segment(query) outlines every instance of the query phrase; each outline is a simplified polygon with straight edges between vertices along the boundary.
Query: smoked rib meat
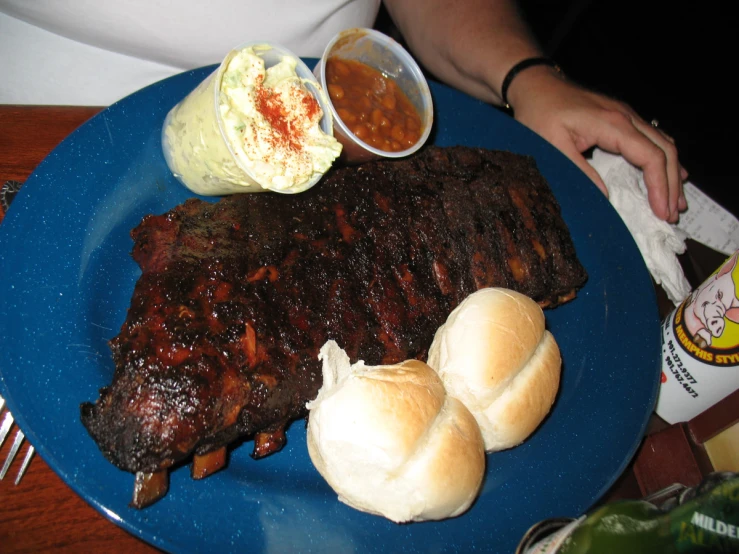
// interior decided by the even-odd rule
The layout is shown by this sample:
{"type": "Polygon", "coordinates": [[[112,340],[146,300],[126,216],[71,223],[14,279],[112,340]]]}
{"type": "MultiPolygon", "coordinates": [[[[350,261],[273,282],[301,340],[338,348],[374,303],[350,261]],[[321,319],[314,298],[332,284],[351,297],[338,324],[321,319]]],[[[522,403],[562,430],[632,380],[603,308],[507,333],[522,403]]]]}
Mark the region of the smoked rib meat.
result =
{"type": "Polygon", "coordinates": [[[106,457],[122,470],[150,473],[163,470],[193,454],[201,455],[241,439],[255,438],[253,455],[258,458],[281,448],[287,424],[306,415],[305,403],[315,397],[321,385],[320,346],[332,338],[355,360],[361,359],[370,365],[425,358],[435,332],[455,306],[471,292],[487,286],[507,287],[529,295],[546,308],[572,299],[587,279],[556,200],[531,158],[506,152],[460,147],[431,147],[402,161],[378,161],[351,168],[333,169],[315,188],[295,196],[270,193],[237,195],[210,202],[194,198],[162,215],[149,215],[132,232],[134,258],[141,268],[125,322],[110,344],[116,368],[112,382],[94,403],[82,403],[81,420],[106,457]]]}

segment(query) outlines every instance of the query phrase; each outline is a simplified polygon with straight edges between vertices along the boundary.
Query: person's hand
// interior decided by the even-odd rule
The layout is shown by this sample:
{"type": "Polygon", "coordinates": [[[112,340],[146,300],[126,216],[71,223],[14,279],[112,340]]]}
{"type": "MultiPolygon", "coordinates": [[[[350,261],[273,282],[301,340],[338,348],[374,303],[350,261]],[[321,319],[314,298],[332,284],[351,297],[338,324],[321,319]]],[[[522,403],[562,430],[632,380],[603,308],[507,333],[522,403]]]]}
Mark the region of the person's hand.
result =
{"type": "Polygon", "coordinates": [[[554,145],[584,171],[607,196],[607,189],[600,176],[581,154],[595,145],[608,152],[619,154],[635,166],[643,170],[650,206],[658,218],[676,223],[680,212],[688,207],[682,187],[687,174],[680,164],[673,139],[658,128],[646,122],[625,104],[585,89],[560,77],[553,69],[546,67],[533,67],[519,74],[511,85],[508,96],[515,118],[554,145]]]}

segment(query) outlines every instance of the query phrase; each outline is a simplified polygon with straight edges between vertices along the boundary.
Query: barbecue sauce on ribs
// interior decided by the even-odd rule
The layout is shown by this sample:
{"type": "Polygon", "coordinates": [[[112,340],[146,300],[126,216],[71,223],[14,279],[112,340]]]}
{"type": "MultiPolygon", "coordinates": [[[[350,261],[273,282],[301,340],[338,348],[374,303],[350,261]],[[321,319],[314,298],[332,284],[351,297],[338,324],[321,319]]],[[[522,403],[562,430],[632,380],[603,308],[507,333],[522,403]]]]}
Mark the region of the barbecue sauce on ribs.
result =
{"type": "Polygon", "coordinates": [[[142,269],[121,331],[110,343],[116,368],[111,385],[103,389],[97,402],[81,404],[81,420],[108,460],[123,470],[153,475],[192,455],[204,455],[244,438],[254,438],[254,458],[281,449],[287,424],[306,415],[305,403],[315,397],[321,384],[320,346],[332,338],[355,360],[362,359],[369,365],[425,358],[434,334],[454,307],[470,293],[482,287],[499,286],[521,291],[547,308],[571,299],[587,279],[553,194],[531,158],[504,152],[461,147],[447,148],[430,147],[414,157],[333,170],[315,188],[295,196],[267,193],[230,196],[215,203],[192,199],[162,215],[148,215],[132,232],[134,258],[142,269]]]}

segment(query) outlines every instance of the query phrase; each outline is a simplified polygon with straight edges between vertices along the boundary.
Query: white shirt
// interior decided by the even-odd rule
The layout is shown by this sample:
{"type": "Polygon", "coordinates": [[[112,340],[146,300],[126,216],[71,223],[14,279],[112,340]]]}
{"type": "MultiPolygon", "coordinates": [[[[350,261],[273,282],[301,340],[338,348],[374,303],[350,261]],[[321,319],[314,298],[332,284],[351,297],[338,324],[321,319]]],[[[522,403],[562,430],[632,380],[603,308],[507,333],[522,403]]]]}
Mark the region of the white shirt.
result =
{"type": "Polygon", "coordinates": [[[264,0],[257,2],[242,0],[121,0],[0,0],[0,104],[108,105],[145,86],[188,69],[220,62],[228,51],[247,41],[264,40],[281,44],[301,57],[320,57],[325,46],[336,33],[348,27],[372,27],[379,8],[381,0],[264,0]]]}

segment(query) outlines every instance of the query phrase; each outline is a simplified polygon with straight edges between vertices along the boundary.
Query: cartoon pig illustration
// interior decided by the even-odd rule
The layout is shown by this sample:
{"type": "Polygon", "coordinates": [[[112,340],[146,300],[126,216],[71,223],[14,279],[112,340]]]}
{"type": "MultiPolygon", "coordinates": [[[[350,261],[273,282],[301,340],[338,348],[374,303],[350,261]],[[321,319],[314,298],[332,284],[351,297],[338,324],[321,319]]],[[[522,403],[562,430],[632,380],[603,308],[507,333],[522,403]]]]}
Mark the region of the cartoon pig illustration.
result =
{"type": "Polygon", "coordinates": [[[684,311],[684,319],[686,328],[693,336],[696,344],[702,348],[710,346],[714,339],[722,335],[726,326],[726,319],[739,324],[739,301],[737,297],[736,286],[732,276],[733,271],[737,264],[738,251],[722,266],[718,272],[707,280],[692,293],[684,311]]]}

